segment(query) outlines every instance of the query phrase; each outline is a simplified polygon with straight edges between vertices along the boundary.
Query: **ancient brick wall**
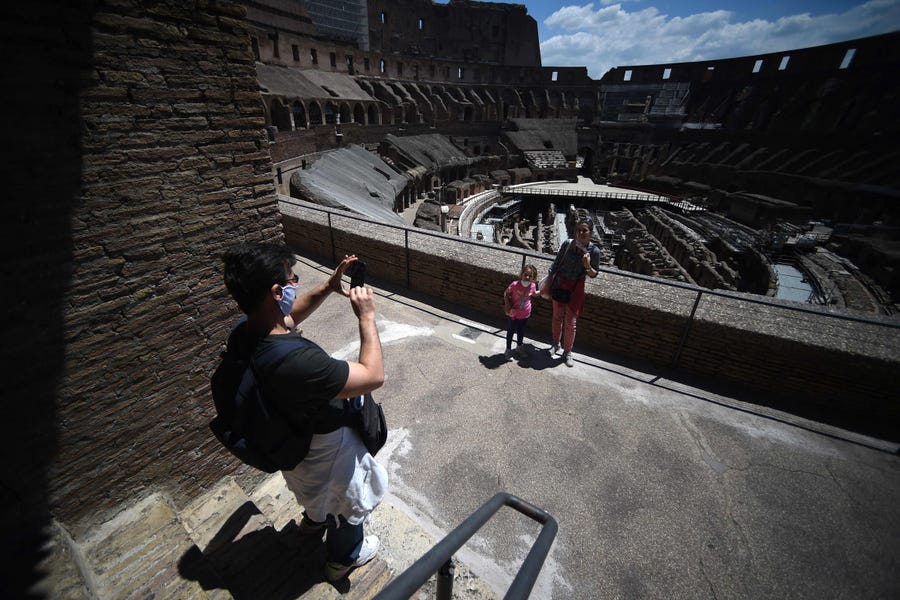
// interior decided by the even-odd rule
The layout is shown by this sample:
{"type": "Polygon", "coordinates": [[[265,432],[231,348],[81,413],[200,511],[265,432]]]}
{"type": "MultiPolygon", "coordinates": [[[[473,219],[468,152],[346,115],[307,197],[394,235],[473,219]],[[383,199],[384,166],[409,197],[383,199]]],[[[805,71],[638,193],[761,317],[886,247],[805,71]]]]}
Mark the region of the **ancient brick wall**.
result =
{"type": "Polygon", "coordinates": [[[208,378],[235,312],[222,282],[220,253],[239,239],[278,239],[282,236],[276,204],[262,107],[242,9],[228,3],[124,0],[75,10],[48,6],[19,7],[8,16],[17,22],[24,65],[13,69],[23,100],[13,116],[23,124],[11,134],[22,139],[20,159],[8,167],[13,200],[5,209],[6,243],[15,235],[15,252],[3,254],[6,295],[3,314],[10,320],[3,330],[5,368],[14,378],[4,386],[4,405],[17,409],[10,425],[18,438],[9,441],[22,461],[4,466],[3,488],[24,505],[43,504],[76,533],[78,524],[152,488],[187,498],[234,467],[209,436],[208,378]]]}
{"type": "Polygon", "coordinates": [[[400,53],[461,60],[467,63],[485,62],[507,66],[540,67],[540,52],[538,42],[536,21],[528,15],[525,7],[512,4],[473,3],[443,4],[422,0],[370,0],[368,4],[370,37],[369,42],[372,49],[387,55],[400,53]],[[471,43],[472,39],[480,40],[476,46],[471,43]]]}
{"type": "MultiPolygon", "coordinates": [[[[648,364],[651,370],[664,369],[667,376],[701,375],[705,381],[736,384],[787,410],[895,437],[900,431],[900,407],[896,406],[893,381],[900,355],[896,330],[758,304],[753,296],[734,293],[728,297],[714,296],[701,288],[672,287],[654,281],[605,272],[586,283],[587,297],[583,316],[578,321],[576,351],[589,352],[616,360],[633,360],[648,364]],[[689,317],[701,292],[693,322],[689,317]]],[[[286,242],[301,253],[327,260],[352,252],[364,256],[372,277],[391,285],[403,286],[471,311],[499,327],[504,327],[499,301],[505,288],[522,267],[523,255],[494,246],[466,244],[448,235],[436,235],[361,222],[332,213],[333,247],[326,214],[293,200],[280,203],[286,242]]],[[[549,340],[551,305],[538,300],[528,327],[536,339],[549,340]]],[[[536,265],[541,276],[545,275],[553,257],[525,251],[526,261],[536,265]]]]}

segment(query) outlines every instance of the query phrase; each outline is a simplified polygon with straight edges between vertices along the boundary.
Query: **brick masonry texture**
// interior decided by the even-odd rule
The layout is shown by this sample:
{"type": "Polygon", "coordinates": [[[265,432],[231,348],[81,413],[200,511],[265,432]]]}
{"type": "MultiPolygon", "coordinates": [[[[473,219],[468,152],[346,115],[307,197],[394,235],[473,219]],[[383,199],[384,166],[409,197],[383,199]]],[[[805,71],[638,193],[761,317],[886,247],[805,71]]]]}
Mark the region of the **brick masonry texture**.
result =
{"type": "MultiPolygon", "coordinates": [[[[168,491],[176,498],[190,498],[234,466],[209,436],[208,380],[235,311],[222,282],[220,252],[238,240],[277,240],[282,238],[271,173],[272,166],[243,8],[220,2],[143,2],[120,0],[92,5],[94,10],[21,9],[45,14],[23,16],[22,45],[34,53],[51,52],[58,78],[33,95],[38,103],[58,104],[70,111],[54,123],[41,116],[38,127],[69,127],[68,147],[49,137],[42,151],[48,155],[37,196],[17,202],[7,223],[39,224],[24,228],[23,249],[3,266],[21,272],[24,285],[30,276],[62,275],[53,284],[55,301],[24,298],[5,312],[19,324],[4,331],[6,354],[32,339],[42,350],[7,357],[14,373],[15,402],[38,404],[21,420],[46,423],[41,430],[23,436],[25,463],[35,460],[34,487],[46,476],[47,508],[77,535],[81,524],[152,490],[168,491]],[[61,169],[67,188],[58,190],[61,169]],[[28,32],[43,35],[32,42],[28,32]],[[59,97],[45,98],[48,89],[59,97]]],[[[31,495],[26,483],[7,475],[4,484],[22,499],[31,495]]]]}

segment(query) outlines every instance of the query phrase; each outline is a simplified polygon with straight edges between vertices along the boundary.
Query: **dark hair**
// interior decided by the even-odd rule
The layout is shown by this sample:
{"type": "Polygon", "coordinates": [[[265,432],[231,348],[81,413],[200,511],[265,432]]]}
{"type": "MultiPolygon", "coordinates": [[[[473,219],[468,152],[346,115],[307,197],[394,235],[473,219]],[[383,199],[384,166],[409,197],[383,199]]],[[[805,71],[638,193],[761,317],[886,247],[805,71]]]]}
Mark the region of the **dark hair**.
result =
{"type": "Polygon", "coordinates": [[[249,314],[255,311],[273,284],[286,285],[286,267],[292,266],[296,260],[287,245],[271,243],[241,243],[227,250],[223,256],[225,285],[243,312],[249,314]]]}
{"type": "Polygon", "coordinates": [[[533,278],[536,279],[538,275],[537,270],[535,266],[531,264],[528,264],[523,267],[521,272],[523,273],[526,271],[531,271],[533,278]]]}

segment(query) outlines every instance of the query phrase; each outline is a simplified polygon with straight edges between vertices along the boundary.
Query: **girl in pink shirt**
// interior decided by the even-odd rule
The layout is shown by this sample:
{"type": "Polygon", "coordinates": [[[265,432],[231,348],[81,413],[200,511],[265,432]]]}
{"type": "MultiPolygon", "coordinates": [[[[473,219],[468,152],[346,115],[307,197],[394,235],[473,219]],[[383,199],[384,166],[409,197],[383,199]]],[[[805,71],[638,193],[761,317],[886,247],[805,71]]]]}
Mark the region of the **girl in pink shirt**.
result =
{"type": "Polygon", "coordinates": [[[508,359],[512,357],[512,341],[514,332],[517,336],[517,352],[520,358],[524,358],[527,354],[523,345],[523,339],[525,327],[532,310],[532,297],[539,295],[536,284],[537,276],[537,271],[535,267],[529,264],[523,268],[519,279],[511,283],[504,292],[504,312],[509,318],[506,340],[506,346],[505,357],[508,359]]]}

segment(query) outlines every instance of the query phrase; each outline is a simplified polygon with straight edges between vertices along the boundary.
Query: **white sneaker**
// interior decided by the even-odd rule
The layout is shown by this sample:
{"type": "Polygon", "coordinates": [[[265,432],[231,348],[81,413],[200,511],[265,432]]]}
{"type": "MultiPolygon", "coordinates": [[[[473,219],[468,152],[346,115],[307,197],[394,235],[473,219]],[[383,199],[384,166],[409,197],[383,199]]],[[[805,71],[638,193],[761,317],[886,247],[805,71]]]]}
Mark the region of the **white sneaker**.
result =
{"type": "Polygon", "coordinates": [[[560,348],[559,344],[554,344],[551,349],[551,355],[555,355],[559,353],[560,348]]]}
{"type": "Polygon", "coordinates": [[[380,546],[379,538],[375,535],[365,536],[358,557],[351,565],[345,565],[330,561],[326,563],[325,572],[326,578],[331,582],[336,582],[346,577],[355,568],[365,565],[375,557],[380,546]]]}
{"type": "Polygon", "coordinates": [[[574,360],[571,354],[571,352],[564,352],[563,357],[564,360],[567,367],[574,367],[574,360]]]}

